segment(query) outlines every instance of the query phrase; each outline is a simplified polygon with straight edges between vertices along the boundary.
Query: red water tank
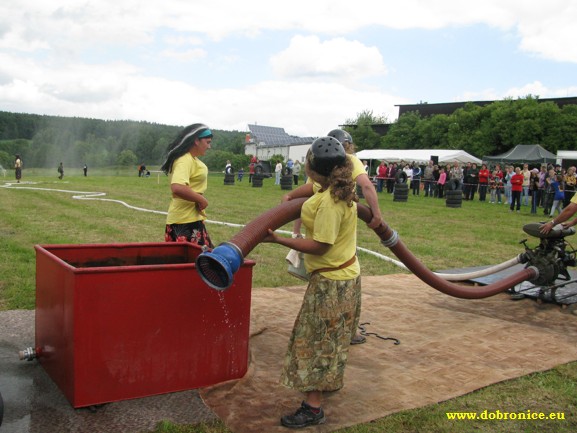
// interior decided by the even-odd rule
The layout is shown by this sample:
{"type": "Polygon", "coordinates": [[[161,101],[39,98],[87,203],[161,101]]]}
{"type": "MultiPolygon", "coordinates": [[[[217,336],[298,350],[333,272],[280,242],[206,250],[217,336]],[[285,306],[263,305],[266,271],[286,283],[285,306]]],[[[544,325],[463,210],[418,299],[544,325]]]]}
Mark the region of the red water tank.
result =
{"type": "Polygon", "coordinates": [[[35,345],[38,361],[74,407],[80,407],[201,387],[244,376],[247,370],[252,274],[253,261],[246,261],[236,274],[234,284],[226,292],[210,289],[199,277],[194,262],[201,249],[191,243],[136,243],[128,244],[51,245],[36,246],[36,325],[35,345]]]}

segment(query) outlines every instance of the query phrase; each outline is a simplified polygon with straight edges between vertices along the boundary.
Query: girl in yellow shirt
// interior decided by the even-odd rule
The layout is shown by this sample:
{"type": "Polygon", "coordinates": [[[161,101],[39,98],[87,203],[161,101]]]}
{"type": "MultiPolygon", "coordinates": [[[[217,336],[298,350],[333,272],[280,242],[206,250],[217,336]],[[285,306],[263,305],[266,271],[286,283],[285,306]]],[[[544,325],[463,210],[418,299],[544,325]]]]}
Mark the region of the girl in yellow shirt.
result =
{"type": "Polygon", "coordinates": [[[175,140],[168,146],[166,159],[161,168],[169,177],[170,188],[172,194],[167,216],[165,232],[165,241],[170,242],[190,242],[214,248],[204,224],[206,217],[205,210],[209,203],[204,196],[207,186],[208,169],[204,163],[197,158],[204,155],[211,146],[212,132],[206,125],[198,123],[185,127],[175,140]]]}
{"type": "Polygon", "coordinates": [[[306,230],[306,238],[287,238],[279,236],[270,230],[265,241],[278,243],[304,253],[305,268],[310,274],[309,283],[291,335],[280,382],[286,386],[305,393],[306,397],[296,412],[281,418],[281,424],[286,427],[297,428],[324,423],[325,417],[321,405],[323,391],[333,391],[341,389],[351,340],[358,324],[361,290],[359,265],[356,255],[357,198],[352,177],[353,164],[339,141],[332,137],[323,137],[314,141],[306,157],[305,171],[310,178],[321,187],[303,204],[301,211],[302,223],[306,230]]]}

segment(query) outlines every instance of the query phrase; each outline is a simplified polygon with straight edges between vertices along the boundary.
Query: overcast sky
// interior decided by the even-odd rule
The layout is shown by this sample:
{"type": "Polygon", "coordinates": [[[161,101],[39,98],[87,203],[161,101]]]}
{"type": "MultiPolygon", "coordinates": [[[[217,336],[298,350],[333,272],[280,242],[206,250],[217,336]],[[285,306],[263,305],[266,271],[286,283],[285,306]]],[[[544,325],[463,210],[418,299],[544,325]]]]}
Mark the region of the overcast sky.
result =
{"type": "Polygon", "coordinates": [[[432,103],[525,97],[528,93],[542,98],[577,96],[577,2],[570,0],[492,0],[478,1],[448,0],[294,0],[287,2],[251,0],[7,0],[0,2],[0,110],[5,111],[105,119],[129,119],[176,125],[204,122],[214,129],[247,131],[247,123],[285,128],[287,134],[318,137],[366,110],[395,121],[399,104],[432,103]]]}

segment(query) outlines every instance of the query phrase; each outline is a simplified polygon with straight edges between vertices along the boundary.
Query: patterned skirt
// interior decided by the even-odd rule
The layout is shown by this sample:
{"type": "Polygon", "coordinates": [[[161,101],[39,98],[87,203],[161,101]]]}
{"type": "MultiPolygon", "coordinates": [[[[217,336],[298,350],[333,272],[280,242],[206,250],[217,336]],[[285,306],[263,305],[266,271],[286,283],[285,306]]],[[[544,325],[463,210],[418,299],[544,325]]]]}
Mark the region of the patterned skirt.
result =
{"type": "Polygon", "coordinates": [[[352,280],[338,281],[328,279],[317,273],[311,278],[292,332],[281,376],[281,384],[302,392],[317,391],[335,391],[342,388],[344,375],[351,339],[355,334],[358,325],[361,308],[361,280],[360,276],[352,280]]]}
{"type": "Polygon", "coordinates": [[[165,230],[165,242],[191,242],[201,246],[205,245],[212,249],[214,247],[204,224],[202,220],[189,223],[181,224],[167,224],[165,230]]]}

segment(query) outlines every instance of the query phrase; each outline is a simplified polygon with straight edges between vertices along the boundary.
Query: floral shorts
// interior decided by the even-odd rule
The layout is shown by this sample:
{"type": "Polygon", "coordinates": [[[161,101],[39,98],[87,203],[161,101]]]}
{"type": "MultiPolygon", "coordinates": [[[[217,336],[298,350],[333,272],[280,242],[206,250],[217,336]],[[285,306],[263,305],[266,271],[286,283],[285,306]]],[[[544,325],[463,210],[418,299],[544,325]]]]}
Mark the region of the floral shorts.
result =
{"type": "Polygon", "coordinates": [[[191,242],[201,246],[205,245],[210,248],[214,248],[212,242],[204,224],[202,220],[189,223],[181,224],[167,224],[165,230],[165,242],[191,242]]]}

